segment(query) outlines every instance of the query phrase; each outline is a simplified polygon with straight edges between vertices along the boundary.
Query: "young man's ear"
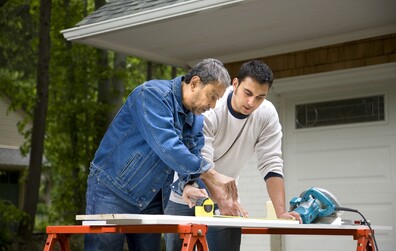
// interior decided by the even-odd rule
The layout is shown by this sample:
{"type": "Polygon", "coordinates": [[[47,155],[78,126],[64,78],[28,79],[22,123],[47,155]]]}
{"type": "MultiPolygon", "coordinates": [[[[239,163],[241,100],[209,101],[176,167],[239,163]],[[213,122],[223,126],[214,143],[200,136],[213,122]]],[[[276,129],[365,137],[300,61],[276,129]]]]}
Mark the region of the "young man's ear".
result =
{"type": "Polygon", "coordinates": [[[239,84],[238,78],[234,78],[232,82],[233,87],[234,91],[236,90],[239,84]]]}

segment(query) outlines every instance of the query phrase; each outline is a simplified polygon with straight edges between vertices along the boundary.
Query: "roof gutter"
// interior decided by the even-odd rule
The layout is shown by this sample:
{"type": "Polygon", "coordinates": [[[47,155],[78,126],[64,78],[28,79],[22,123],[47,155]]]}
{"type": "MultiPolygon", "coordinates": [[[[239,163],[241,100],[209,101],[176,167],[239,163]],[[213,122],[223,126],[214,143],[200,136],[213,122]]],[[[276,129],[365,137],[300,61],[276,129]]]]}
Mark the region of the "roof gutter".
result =
{"type": "Polygon", "coordinates": [[[64,36],[66,40],[71,41],[77,40],[101,34],[109,32],[155,22],[162,20],[207,10],[214,9],[219,7],[232,5],[247,0],[193,0],[191,1],[183,2],[159,8],[136,13],[129,15],[108,20],[63,30],[61,32],[64,36]]]}

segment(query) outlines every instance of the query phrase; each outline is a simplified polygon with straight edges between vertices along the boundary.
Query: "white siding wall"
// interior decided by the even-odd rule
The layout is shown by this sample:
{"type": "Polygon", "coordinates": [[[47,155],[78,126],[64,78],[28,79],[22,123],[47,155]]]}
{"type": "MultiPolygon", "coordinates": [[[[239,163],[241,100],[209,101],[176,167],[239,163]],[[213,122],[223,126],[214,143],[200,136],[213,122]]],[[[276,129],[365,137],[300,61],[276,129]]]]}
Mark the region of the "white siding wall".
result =
{"type": "Polygon", "coordinates": [[[17,125],[18,121],[21,121],[23,117],[20,112],[8,111],[8,108],[10,104],[8,100],[4,97],[0,97],[0,147],[11,146],[9,147],[18,148],[24,141],[23,136],[18,132],[17,125]]]}

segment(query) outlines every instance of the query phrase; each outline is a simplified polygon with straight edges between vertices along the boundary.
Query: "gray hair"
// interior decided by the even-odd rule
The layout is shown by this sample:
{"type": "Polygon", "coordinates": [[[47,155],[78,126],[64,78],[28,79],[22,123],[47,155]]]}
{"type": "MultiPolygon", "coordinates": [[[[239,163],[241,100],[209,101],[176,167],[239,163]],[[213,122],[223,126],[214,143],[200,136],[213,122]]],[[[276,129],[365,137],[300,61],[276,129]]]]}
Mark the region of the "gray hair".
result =
{"type": "Polygon", "coordinates": [[[198,76],[205,85],[212,82],[216,82],[225,86],[226,87],[230,86],[231,82],[230,76],[227,70],[224,66],[222,62],[216,59],[209,58],[203,60],[197,64],[185,75],[184,82],[188,84],[194,76],[198,76]]]}

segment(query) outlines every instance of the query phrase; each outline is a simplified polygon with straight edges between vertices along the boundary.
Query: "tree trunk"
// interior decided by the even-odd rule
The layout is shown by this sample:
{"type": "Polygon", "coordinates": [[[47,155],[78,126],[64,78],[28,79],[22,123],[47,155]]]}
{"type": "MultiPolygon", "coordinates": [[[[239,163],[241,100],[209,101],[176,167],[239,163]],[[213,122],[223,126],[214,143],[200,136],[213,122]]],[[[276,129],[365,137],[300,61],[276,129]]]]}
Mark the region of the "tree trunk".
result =
{"type": "MultiPolygon", "coordinates": [[[[103,104],[107,105],[109,101],[108,97],[110,86],[110,82],[108,74],[102,74],[108,72],[109,67],[108,58],[108,50],[97,49],[98,57],[99,74],[98,85],[98,97],[97,101],[99,106],[103,104]]],[[[97,129],[95,138],[94,142],[96,146],[99,146],[101,140],[106,130],[108,125],[107,112],[102,109],[100,109],[96,115],[95,120],[96,127],[97,129]]],[[[95,0],[95,8],[96,10],[103,6],[107,2],[104,0],[95,0]]]]}
{"type": "Polygon", "coordinates": [[[177,68],[176,67],[172,67],[171,72],[172,79],[176,77],[177,75],[177,68]]]}
{"type": "Polygon", "coordinates": [[[147,81],[152,79],[152,67],[153,69],[152,64],[152,62],[148,61],[147,64],[147,74],[146,79],[147,81]]]}
{"type": "Polygon", "coordinates": [[[114,71],[117,72],[113,76],[112,81],[111,92],[109,92],[113,95],[110,95],[111,99],[109,101],[110,108],[108,114],[107,113],[108,124],[110,124],[114,117],[117,113],[121,106],[123,102],[123,97],[125,90],[125,86],[123,81],[124,80],[120,78],[118,73],[123,72],[125,71],[126,67],[126,56],[123,54],[119,53],[115,53],[114,60],[114,71]]]}
{"type": "Polygon", "coordinates": [[[51,0],[41,0],[40,5],[39,39],[38,50],[37,81],[36,85],[37,97],[34,113],[29,166],[27,181],[25,188],[25,194],[23,206],[23,210],[29,215],[28,221],[20,225],[19,234],[25,241],[30,241],[32,236],[39,195],[39,189],[41,173],[42,162],[44,150],[44,139],[48,104],[49,74],[50,48],[50,26],[51,4],[51,0]]]}
{"type": "MultiPolygon", "coordinates": [[[[100,76],[98,80],[98,97],[97,102],[100,107],[107,107],[109,97],[108,97],[110,85],[110,81],[107,75],[102,72],[108,72],[108,52],[105,50],[97,49],[98,55],[99,56],[98,61],[99,71],[98,73],[100,76]]],[[[95,145],[98,146],[107,128],[108,123],[106,113],[108,113],[101,108],[96,115],[95,119],[95,123],[97,131],[95,138],[95,145]]]]}

